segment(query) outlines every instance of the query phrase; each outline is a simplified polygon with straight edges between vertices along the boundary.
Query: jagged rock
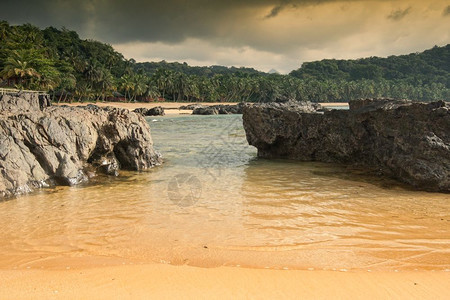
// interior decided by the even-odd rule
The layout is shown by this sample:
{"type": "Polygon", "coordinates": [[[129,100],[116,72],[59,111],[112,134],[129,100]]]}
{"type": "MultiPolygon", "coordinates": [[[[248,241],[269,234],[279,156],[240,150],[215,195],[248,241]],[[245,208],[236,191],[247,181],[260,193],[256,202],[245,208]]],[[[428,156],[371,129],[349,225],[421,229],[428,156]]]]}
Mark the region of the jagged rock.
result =
{"type": "Polygon", "coordinates": [[[244,105],[246,105],[243,103],[239,103],[235,105],[223,105],[223,104],[207,106],[201,106],[194,108],[192,114],[197,115],[205,115],[226,114],[242,114],[244,105]]]}
{"type": "Polygon", "coordinates": [[[165,112],[163,107],[159,106],[152,108],[148,110],[147,116],[161,116],[165,115],[165,112]]]}
{"type": "Polygon", "coordinates": [[[145,108],[137,108],[133,111],[136,113],[138,113],[144,116],[161,116],[165,115],[165,112],[163,107],[159,106],[152,108],[149,109],[145,108]]]}
{"type": "Polygon", "coordinates": [[[192,113],[194,115],[216,115],[218,114],[218,110],[216,108],[212,107],[197,107],[199,108],[195,108],[192,113]]]}
{"type": "Polygon", "coordinates": [[[286,158],[307,161],[333,162],[359,165],[374,169],[420,189],[432,191],[450,192],[450,105],[442,101],[430,103],[421,103],[404,100],[380,99],[366,99],[350,102],[350,110],[336,110],[321,112],[318,106],[314,109],[310,104],[274,103],[248,106],[244,107],[243,121],[248,143],[258,148],[258,157],[273,158],[286,158]]]}
{"type": "Polygon", "coordinates": [[[23,92],[19,92],[14,94],[10,94],[0,95],[0,113],[2,112],[17,113],[36,110],[41,110],[52,105],[49,97],[45,95],[37,95],[33,93],[23,92]]]}
{"type": "Polygon", "coordinates": [[[32,191],[36,188],[57,184],[62,185],[74,185],[86,181],[98,171],[108,174],[116,175],[119,169],[141,170],[149,168],[161,163],[161,157],[153,148],[149,125],[141,116],[128,110],[108,107],[103,109],[93,105],[82,107],[62,107],[48,106],[49,102],[47,97],[34,95],[2,95],[0,99],[0,154],[0,198],[32,191]]]}
{"type": "Polygon", "coordinates": [[[184,105],[186,106],[181,106],[180,105],[179,110],[195,110],[197,108],[203,108],[206,106],[204,105],[195,103],[194,104],[184,105]]]}
{"type": "Polygon", "coordinates": [[[404,99],[402,100],[398,100],[390,98],[379,98],[375,99],[370,98],[366,99],[362,99],[354,100],[349,101],[349,109],[356,112],[356,111],[360,113],[369,111],[377,109],[385,109],[383,110],[393,109],[406,104],[411,104],[413,101],[404,99]]]}
{"type": "Polygon", "coordinates": [[[243,112],[243,106],[246,105],[242,102],[235,105],[219,105],[211,106],[216,109],[217,109],[219,114],[242,114],[243,112]]]}

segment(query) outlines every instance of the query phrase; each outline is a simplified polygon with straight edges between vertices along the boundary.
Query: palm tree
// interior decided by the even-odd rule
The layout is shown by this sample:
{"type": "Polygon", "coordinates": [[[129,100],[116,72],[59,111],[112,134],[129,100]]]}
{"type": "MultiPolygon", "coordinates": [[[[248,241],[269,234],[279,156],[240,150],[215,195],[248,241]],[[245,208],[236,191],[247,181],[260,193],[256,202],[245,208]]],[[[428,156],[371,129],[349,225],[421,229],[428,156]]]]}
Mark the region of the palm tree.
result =
{"type": "Polygon", "coordinates": [[[61,82],[59,85],[59,93],[58,103],[62,101],[64,95],[64,102],[65,102],[69,93],[74,90],[77,84],[77,82],[76,77],[72,74],[67,74],[61,78],[61,82]]]}
{"type": "Polygon", "coordinates": [[[74,69],[75,70],[78,72],[84,72],[87,66],[87,64],[86,62],[76,51],[72,50],[68,52],[65,55],[64,59],[69,62],[74,69]]]}
{"type": "Polygon", "coordinates": [[[80,97],[78,99],[79,103],[80,102],[84,101],[87,97],[91,95],[92,91],[88,83],[84,80],[83,80],[79,82],[78,81],[77,86],[75,92],[76,96],[80,97]]]}
{"type": "Polygon", "coordinates": [[[133,96],[131,100],[129,101],[136,100],[137,96],[141,96],[146,92],[147,88],[148,77],[144,76],[146,75],[139,74],[137,74],[131,77],[132,83],[132,87],[131,91],[133,92],[133,96]]]}
{"type": "Polygon", "coordinates": [[[130,92],[133,88],[133,82],[131,76],[130,76],[127,74],[126,74],[122,76],[120,80],[120,87],[123,92],[124,90],[125,99],[127,102],[127,94],[129,100],[131,97],[130,92]]]}
{"type": "Polygon", "coordinates": [[[163,98],[165,98],[165,95],[168,88],[171,84],[170,83],[170,77],[168,72],[167,71],[167,70],[159,68],[160,69],[157,69],[155,73],[152,77],[157,87],[161,92],[162,99],[163,98]]]}
{"type": "Polygon", "coordinates": [[[98,83],[101,92],[98,97],[100,97],[101,95],[103,102],[105,99],[106,94],[109,94],[114,91],[115,87],[114,83],[114,79],[110,71],[104,68],[101,68],[100,74],[101,73],[100,79],[98,83]]]}
{"type": "Polygon", "coordinates": [[[0,21],[0,40],[6,40],[10,32],[10,28],[8,22],[4,21],[0,21]]]}
{"type": "Polygon", "coordinates": [[[151,79],[149,77],[146,84],[146,88],[145,97],[152,99],[157,99],[160,95],[159,89],[158,88],[154,81],[151,79]]]}
{"type": "Polygon", "coordinates": [[[101,79],[102,75],[102,71],[101,66],[98,61],[94,60],[94,61],[89,62],[87,66],[85,71],[85,75],[91,88],[95,87],[97,83],[99,83],[101,79]]]}
{"type": "Polygon", "coordinates": [[[27,87],[32,83],[34,79],[39,79],[42,75],[36,70],[37,60],[36,55],[34,51],[25,49],[21,49],[12,51],[5,61],[3,70],[0,73],[0,75],[3,79],[14,82],[14,84],[25,85],[23,86],[27,87]]]}

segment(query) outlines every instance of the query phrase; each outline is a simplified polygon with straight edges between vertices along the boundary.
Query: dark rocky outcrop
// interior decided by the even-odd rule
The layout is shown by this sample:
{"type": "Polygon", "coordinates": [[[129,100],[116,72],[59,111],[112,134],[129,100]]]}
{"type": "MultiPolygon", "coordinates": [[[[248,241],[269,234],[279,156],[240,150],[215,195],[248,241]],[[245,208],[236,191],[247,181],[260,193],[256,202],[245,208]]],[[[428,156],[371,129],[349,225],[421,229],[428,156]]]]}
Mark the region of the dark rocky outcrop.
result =
{"type": "Polygon", "coordinates": [[[194,109],[192,113],[194,115],[216,115],[218,114],[218,110],[215,108],[211,106],[208,106],[204,107],[199,107],[194,109]]]}
{"type": "Polygon", "coordinates": [[[404,100],[380,99],[364,99],[350,102],[350,111],[336,110],[321,112],[318,105],[307,103],[274,103],[248,106],[244,107],[243,120],[248,142],[258,148],[258,156],[268,158],[285,158],[310,161],[334,162],[348,164],[355,164],[376,170],[383,174],[397,179],[420,189],[432,191],[450,192],[450,105],[442,101],[430,103],[421,103],[404,100]]]}
{"type": "Polygon", "coordinates": [[[30,192],[36,188],[54,185],[74,185],[85,181],[99,172],[116,175],[120,168],[134,170],[143,170],[161,163],[160,155],[154,151],[149,126],[142,116],[124,109],[112,108],[102,108],[92,105],[84,107],[64,107],[50,106],[47,96],[39,96],[32,94],[24,95],[6,95],[0,96],[0,198],[30,192]]]}
{"type": "Polygon", "coordinates": [[[194,108],[192,114],[197,115],[207,115],[228,114],[242,114],[243,112],[244,103],[239,103],[235,105],[225,105],[219,104],[221,105],[202,106],[198,106],[194,108]]]}
{"type": "Polygon", "coordinates": [[[206,106],[201,104],[195,103],[191,104],[190,104],[182,106],[179,107],[179,110],[195,110],[197,108],[202,108],[206,106]]]}
{"type": "Polygon", "coordinates": [[[243,108],[245,104],[241,102],[235,105],[218,105],[212,106],[217,109],[219,114],[242,114],[243,112],[243,108]]]}
{"type": "Polygon", "coordinates": [[[148,109],[149,108],[136,108],[133,112],[140,114],[143,116],[164,116],[165,114],[164,108],[160,106],[159,106],[148,109]]]}

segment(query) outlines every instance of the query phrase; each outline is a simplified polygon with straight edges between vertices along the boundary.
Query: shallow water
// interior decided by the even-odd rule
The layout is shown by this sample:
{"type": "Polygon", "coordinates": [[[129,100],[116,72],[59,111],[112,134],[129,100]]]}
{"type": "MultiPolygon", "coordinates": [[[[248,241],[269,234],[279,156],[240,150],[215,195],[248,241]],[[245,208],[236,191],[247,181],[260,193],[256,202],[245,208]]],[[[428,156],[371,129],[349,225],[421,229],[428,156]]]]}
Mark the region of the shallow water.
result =
{"type": "Polygon", "coordinates": [[[106,259],[119,263],[136,263],[157,262],[203,266],[237,265],[264,268],[366,269],[411,270],[417,269],[446,270],[450,268],[450,195],[412,191],[395,182],[362,174],[361,170],[350,170],[336,165],[278,160],[256,159],[256,149],[247,145],[241,116],[220,116],[182,116],[149,118],[155,145],[165,158],[164,165],[145,172],[122,172],[118,178],[102,177],[87,185],[75,187],[57,187],[0,203],[0,267],[47,267],[52,260],[89,258],[106,259]]]}

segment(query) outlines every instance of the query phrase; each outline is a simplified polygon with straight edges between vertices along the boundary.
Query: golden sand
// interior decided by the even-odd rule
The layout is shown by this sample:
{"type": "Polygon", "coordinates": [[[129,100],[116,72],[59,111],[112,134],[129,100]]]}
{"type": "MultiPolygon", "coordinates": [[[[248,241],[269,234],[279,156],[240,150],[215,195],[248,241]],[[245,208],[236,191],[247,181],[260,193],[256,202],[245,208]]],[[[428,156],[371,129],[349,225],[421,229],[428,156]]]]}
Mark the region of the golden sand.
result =
{"type": "Polygon", "coordinates": [[[130,265],[81,269],[51,270],[0,270],[0,299],[129,299],[148,299],[149,297],[159,299],[269,299],[445,299],[450,293],[450,273],[442,272],[376,272],[372,273],[352,272],[247,269],[226,267],[214,268],[200,268],[184,266],[174,266],[160,264],[130,265]]]}
{"type": "MultiPolygon", "coordinates": [[[[125,108],[131,110],[138,108],[149,108],[147,109],[153,108],[159,106],[163,107],[166,115],[178,115],[191,114],[193,110],[180,110],[177,108],[190,104],[194,103],[178,102],[160,102],[140,103],[142,102],[137,103],[119,102],[101,102],[89,103],[83,102],[84,103],[74,102],[69,104],[65,103],[58,104],[56,103],[54,104],[61,105],[66,105],[73,106],[93,104],[102,107],[110,106],[120,108],[125,108]]],[[[223,104],[228,105],[234,105],[238,103],[234,102],[220,103],[218,102],[209,102],[205,103],[199,103],[207,106],[223,104]]]]}
{"type": "MultiPolygon", "coordinates": [[[[159,102],[143,103],[113,102],[101,102],[89,103],[83,102],[84,103],[74,102],[69,104],[65,103],[58,104],[54,103],[57,105],[66,105],[73,106],[93,104],[102,107],[110,106],[120,108],[125,108],[131,110],[138,108],[146,108],[150,109],[158,106],[162,106],[165,110],[165,115],[188,115],[192,114],[192,110],[180,110],[177,108],[193,103],[177,102],[159,102]]],[[[217,105],[234,105],[238,102],[200,102],[198,103],[206,106],[217,105]]],[[[343,107],[348,106],[348,103],[319,103],[326,107],[336,107],[338,106],[343,107]]]]}
{"type": "MultiPolygon", "coordinates": [[[[187,299],[247,298],[264,299],[446,299],[450,293],[450,274],[448,267],[446,212],[441,217],[425,203],[445,203],[439,194],[426,194],[427,202],[423,199],[411,207],[412,215],[404,214],[403,204],[410,195],[408,191],[397,190],[398,203],[380,218],[371,207],[364,210],[366,200],[354,209],[362,214],[367,225],[364,234],[375,246],[380,245],[380,251],[374,251],[375,258],[388,264],[407,266],[400,269],[376,267],[370,269],[354,268],[331,270],[333,254],[339,261],[356,262],[357,248],[346,249],[346,255],[336,251],[321,255],[327,268],[310,254],[303,257],[315,267],[310,270],[274,269],[261,268],[269,262],[276,264],[285,257],[287,261],[298,260],[303,265],[301,252],[279,250],[259,258],[246,247],[219,252],[208,242],[208,252],[202,244],[208,240],[200,231],[188,237],[190,242],[195,244],[197,251],[188,251],[191,257],[206,257],[210,263],[175,261],[171,264],[151,262],[171,256],[153,250],[152,246],[181,256],[187,253],[174,242],[166,246],[160,241],[170,237],[182,242],[186,235],[175,229],[192,230],[196,228],[186,228],[186,218],[192,219],[191,215],[178,215],[170,210],[170,201],[162,199],[138,199],[160,194],[162,189],[157,180],[150,185],[145,182],[140,187],[115,184],[111,191],[105,185],[76,190],[61,187],[56,196],[48,194],[28,196],[34,199],[5,203],[3,210],[17,212],[7,215],[20,224],[21,232],[6,225],[12,221],[5,218],[2,225],[4,250],[0,259],[0,299],[146,299],[150,298],[187,299]],[[138,227],[123,226],[122,222],[132,220],[130,211],[123,212],[124,198],[134,199],[133,211],[137,211],[136,221],[148,216],[150,221],[166,224],[167,230],[161,230],[161,239],[157,239],[156,229],[150,226],[138,227]],[[258,268],[242,264],[234,267],[219,265],[230,254],[229,262],[239,257],[248,262],[256,259],[258,268]],[[88,198],[98,192],[98,199],[115,197],[116,201],[108,203],[108,211],[116,212],[117,216],[104,215],[104,202],[88,198]],[[386,229],[386,236],[376,236],[377,230],[371,235],[369,228],[383,225],[386,229]],[[160,201],[168,218],[152,214],[160,201]],[[102,238],[118,239],[111,249],[101,243],[102,238]],[[403,237],[399,242],[392,244],[385,243],[391,235],[403,237]],[[120,232],[131,241],[120,247],[120,232]],[[147,242],[149,246],[140,251],[133,242],[140,244],[147,242]],[[86,233],[79,222],[83,217],[87,220],[86,233]],[[415,243],[424,246],[417,254],[415,243]],[[74,253],[69,255],[50,254],[61,252],[74,253]],[[421,212],[424,206],[429,207],[426,214],[421,212]],[[144,239],[147,231],[151,231],[148,240],[144,239]],[[413,269],[416,263],[424,268],[413,269]],[[422,225],[420,230],[410,224],[422,225]],[[218,257],[204,252],[218,253],[218,257]],[[9,237],[16,233],[20,238],[9,237]],[[144,257],[138,261],[132,257],[144,257]],[[68,249],[59,249],[66,244],[68,249]],[[433,221],[438,216],[441,221],[433,221]],[[191,241],[195,236],[199,241],[191,241]]],[[[163,106],[168,114],[190,113],[190,111],[179,111],[178,107],[187,103],[97,103],[97,105],[129,108],[163,106]]],[[[258,169],[249,168],[244,175],[244,191],[259,194],[251,183],[265,186],[258,169]]],[[[365,193],[380,193],[387,197],[385,190],[360,182],[351,186],[364,201],[365,193]]],[[[240,201],[248,219],[254,214],[261,216],[260,208],[249,197],[240,201]]],[[[272,205],[267,212],[267,216],[282,209],[272,205]]],[[[330,178],[323,185],[322,190],[325,194],[330,182],[337,179],[330,178]]],[[[377,206],[381,212],[386,211],[382,201],[377,200],[377,206]]],[[[204,214],[199,205],[198,210],[198,222],[206,223],[199,217],[204,214]]],[[[219,202],[213,196],[216,192],[208,194],[213,202],[219,202]]],[[[235,228],[226,223],[227,232],[235,228]]],[[[359,214],[355,215],[352,222],[358,222],[359,214]]],[[[274,181],[270,178],[266,178],[266,183],[274,181]]],[[[346,226],[350,234],[353,227],[346,226]]],[[[263,218],[262,223],[272,222],[263,218]]],[[[271,174],[263,168],[262,173],[271,174]]],[[[295,172],[294,177],[302,177],[295,172]]],[[[135,178],[130,182],[140,182],[135,178]]],[[[415,203],[406,201],[410,206],[415,203]]]]}

